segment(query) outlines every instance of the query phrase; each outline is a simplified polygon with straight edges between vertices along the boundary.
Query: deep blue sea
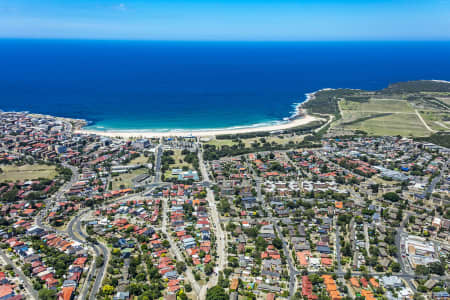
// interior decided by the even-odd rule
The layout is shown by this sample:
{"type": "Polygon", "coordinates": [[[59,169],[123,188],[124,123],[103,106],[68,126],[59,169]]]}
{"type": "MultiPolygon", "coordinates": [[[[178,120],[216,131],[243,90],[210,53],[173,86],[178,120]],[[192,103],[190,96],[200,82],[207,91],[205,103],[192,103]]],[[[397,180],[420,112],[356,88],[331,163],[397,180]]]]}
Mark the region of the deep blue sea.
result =
{"type": "Polygon", "coordinates": [[[92,122],[89,127],[99,129],[190,129],[231,127],[278,121],[293,114],[295,104],[304,101],[306,93],[323,88],[356,88],[373,90],[382,88],[393,82],[422,79],[435,79],[450,80],[450,42],[198,42],[108,41],[62,40],[21,40],[5,39],[0,41],[0,110],[21,110],[67,117],[83,118],[92,122]]]}

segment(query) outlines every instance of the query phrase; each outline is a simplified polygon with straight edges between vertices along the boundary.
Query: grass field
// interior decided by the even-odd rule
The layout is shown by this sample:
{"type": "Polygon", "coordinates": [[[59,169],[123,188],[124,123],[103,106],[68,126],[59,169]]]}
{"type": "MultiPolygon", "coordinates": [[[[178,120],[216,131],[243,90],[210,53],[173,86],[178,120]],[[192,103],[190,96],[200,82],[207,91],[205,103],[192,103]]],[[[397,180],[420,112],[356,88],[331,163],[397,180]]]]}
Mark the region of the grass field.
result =
{"type": "Polygon", "coordinates": [[[340,102],[340,106],[341,110],[348,110],[364,112],[393,112],[414,113],[414,109],[407,101],[403,100],[380,99],[374,100],[372,99],[367,102],[356,102],[343,100],[340,102]]]}
{"type": "Polygon", "coordinates": [[[41,178],[53,179],[57,174],[55,166],[50,166],[44,165],[35,164],[31,165],[25,165],[21,166],[9,165],[4,165],[0,166],[3,172],[0,175],[0,182],[11,181],[13,182],[18,181],[24,181],[36,179],[41,178]]]}
{"type": "Polygon", "coordinates": [[[427,124],[429,126],[434,130],[438,131],[445,130],[443,131],[450,130],[450,122],[448,121],[444,121],[444,117],[448,117],[448,113],[433,111],[426,111],[420,110],[419,112],[427,124]]]}
{"type": "Polygon", "coordinates": [[[121,185],[123,185],[123,188],[132,188],[133,186],[132,179],[141,174],[147,173],[149,169],[145,168],[139,168],[128,173],[124,173],[119,175],[120,176],[115,176],[111,178],[112,182],[112,190],[115,190],[122,189],[121,185]]]}
{"type": "Polygon", "coordinates": [[[144,155],[141,154],[140,156],[132,160],[127,164],[129,165],[142,164],[146,164],[147,163],[149,158],[144,156],[144,155]]]}
{"type": "Polygon", "coordinates": [[[231,146],[237,143],[230,139],[213,139],[204,143],[206,144],[213,145],[220,148],[220,147],[224,145],[227,146],[231,146]]]}
{"type": "Polygon", "coordinates": [[[379,117],[355,123],[344,127],[355,130],[362,130],[366,132],[370,135],[391,135],[414,136],[428,136],[430,133],[423,125],[419,119],[416,114],[394,114],[387,116],[379,117]]]}
{"type": "Polygon", "coordinates": [[[362,118],[365,118],[375,116],[379,114],[377,113],[365,112],[349,110],[343,110],[341,114],[342,114],[342,118],[339,123],[354,122],[362,118]]]}
{"type": "MultiPolygon", "coordinates": [[[[370,135],[391,135],[414,136],[427,136],[431,134],[425,127],[416,114],[413,106],[406,101],[402,100],[380,99],[372,99],[364,103],[348,101],[342,100],[339,104],[341,110],[342,120],[336,125],[347,129],[358,130],[362,130],[366,132],[370,135]],[[391,113],[390,115],[380,116],[376,115],[382,113],[391,113]],[[371,116],[374,118],[365,119],[371,116]],[[350,122],[350,124],[344,124],[350,122]]],[[[430,127],[432,125],[427,122],[430,127]]]]}
{"type": "Polygon", "coordinates": [[[450,105],[450,96],[446,96],[444,97],[436,97],[437,99],[443,102],[448,105],[450,105]]]}
{"type": "Polygon", "coordinates": [[[193,169],[193,165],[184,161],[184,155],[182,154],[182,150],[178,149],[176,149],[175,148],[173,157],[175,161],[175,164],[170,166],[173,166],[173,168],[181,168],[184,166],[190,168],[188,169],[193,169]]]}

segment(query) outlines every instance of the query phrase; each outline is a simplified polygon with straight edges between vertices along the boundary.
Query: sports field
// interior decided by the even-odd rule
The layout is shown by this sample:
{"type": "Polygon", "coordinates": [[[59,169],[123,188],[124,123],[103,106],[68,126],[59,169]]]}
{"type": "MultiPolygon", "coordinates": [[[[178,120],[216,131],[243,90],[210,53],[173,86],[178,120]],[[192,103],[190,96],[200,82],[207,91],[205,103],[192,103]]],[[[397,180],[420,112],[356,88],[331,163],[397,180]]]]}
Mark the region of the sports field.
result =
{"type": "Polygon", "coordinates": [[[10,165],[1,165],[0,168],[2,171],[0,174],[0,182],[11,181],[9,182],[24,181],[31,180],[40,178],[53,179],[57,174],[55,166],[42,165],[38,164],[31,165],[27,164],[22,166],[10,165]]]}

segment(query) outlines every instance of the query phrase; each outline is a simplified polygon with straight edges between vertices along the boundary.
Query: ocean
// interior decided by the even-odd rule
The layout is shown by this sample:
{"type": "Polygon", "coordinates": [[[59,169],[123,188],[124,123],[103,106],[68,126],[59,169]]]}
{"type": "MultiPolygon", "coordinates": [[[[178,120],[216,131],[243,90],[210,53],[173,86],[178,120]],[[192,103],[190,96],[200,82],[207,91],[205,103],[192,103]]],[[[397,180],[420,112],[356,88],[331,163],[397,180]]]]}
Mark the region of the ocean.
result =
{"type": "Polygon", "coordinates": [[[279,122],[292,115],[297,104],[305,100],[305,94],[324,88],[353,88],[373,90],[382,88],[393,82],[423,79],[450,80],[450,42],[182,42],[59,40],[1,39],[0,44],[0,109],[7,111],[27,111],[65,117],[82,118],[89,121],[89,129],[106,130],[130,130],[151,129],[157,131],[180,129],[204,129],[238,127],[279,122]]]}

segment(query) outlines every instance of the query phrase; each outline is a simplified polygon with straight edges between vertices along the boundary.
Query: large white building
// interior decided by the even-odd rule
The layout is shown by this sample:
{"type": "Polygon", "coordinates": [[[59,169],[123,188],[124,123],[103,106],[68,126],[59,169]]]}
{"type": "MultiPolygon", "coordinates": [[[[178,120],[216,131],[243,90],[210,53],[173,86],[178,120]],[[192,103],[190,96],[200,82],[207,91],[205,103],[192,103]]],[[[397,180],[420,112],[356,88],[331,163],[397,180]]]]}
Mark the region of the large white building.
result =
{"type": "Polygon", "coordinates": [[[438,261],[436,258],[436,252],[433,243],[419,236],[409,235],[405,240],[405,248],[408,255],[408,259],[411,266],[414,268],[418,265],[426,265],[433,262],[438,261]]]}

